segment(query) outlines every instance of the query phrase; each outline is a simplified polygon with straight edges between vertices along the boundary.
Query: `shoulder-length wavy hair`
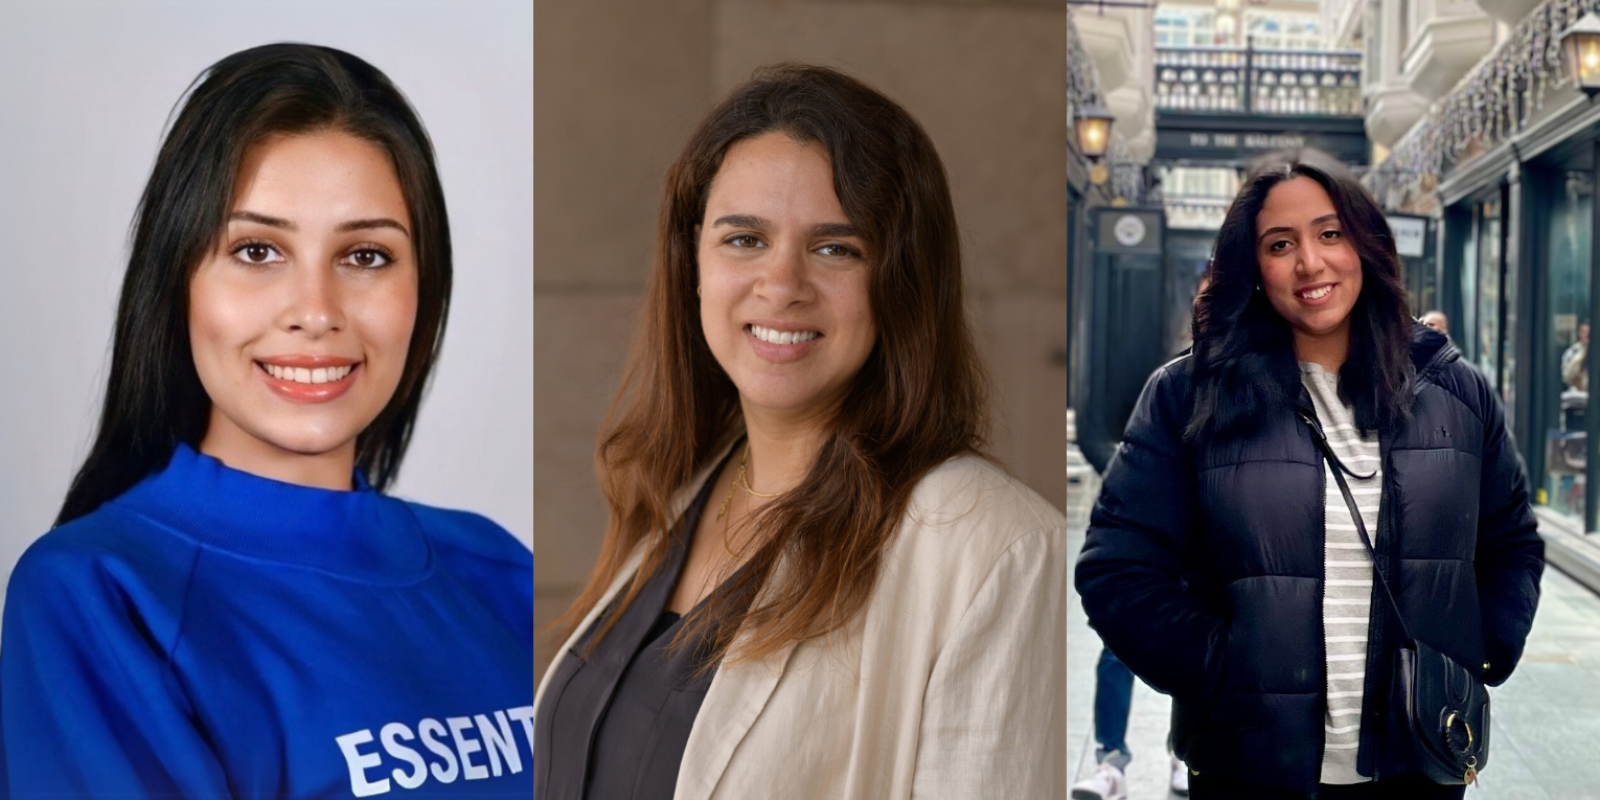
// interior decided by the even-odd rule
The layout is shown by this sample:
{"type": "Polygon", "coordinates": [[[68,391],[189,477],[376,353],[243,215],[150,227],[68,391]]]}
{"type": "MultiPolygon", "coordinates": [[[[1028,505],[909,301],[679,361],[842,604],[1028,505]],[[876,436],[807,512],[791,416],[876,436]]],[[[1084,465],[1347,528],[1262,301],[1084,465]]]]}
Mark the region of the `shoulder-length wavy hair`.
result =
{"type": "Polygon", "coordinates": [[[1364,431],[1386,429],[1409,418],[1413,369],[1409,358],[1410,314],[1392,233],[1379,206],[1345,167],[1322,151],[1306,148],[1267,155],[1252,164],[1247,180],[1230,207],[1218,235],[1210,269],[1210,284],[1197,300],[1193,323],[1194,407],[1185,435],[1190,441],[1247,432],[1267,409],[1296,402],[1300,386],[1291,328],[1256,287],[1262,282],[1256,247],[1258,217],[1270,191],[1280,183],[1300,176],[1314,180],[1328,193],[1339,216],[1342,232],[1359,256],[1363,275],[1362,290],[1351,312],[1349,354],[1339,373],[1339,396],[1354,408],[1357,425],[1364,431]]]}
{"type": "Polygon", "coordinates": [[[820,451],[801,483],[758,513],[761,528],[774,531],[735,579],[717,589],[683,631],[711,631],[711,659],[756,660],[796,641],[823,636],[846,624],[867,603],[888,542],[899,525],[914,486],[931,468],[957,455],[979,452],[987,429],[987,384],[965,313],[958,232],[945,171],[929,137],[905,109],[860,81],[828,68],[782,64],[760,70],[709,113],[670,169],[664,187],[652,279],[623,380],[599,442],[596,465],[611,517],[599,560],[577,601],[554,627],[569,636],[642,544],[647,553],[637,576],[594,639],[598,642],[661,565],[675,520],[669,517],[669,503],[740,419],[739,392],[712,355],[698,319],[696,226],[703,222],[709,189],[731,145],[772,131],[824,147],[831,162],[835,192],[849,221],[866,239],[870,303],[879,338],[831,421],[820,451]],[[746,607],[732,600],[766,589],[761,602],[746,607]],[[735,634],[746,636],[736,653],[728,653],[735,634]]]}
{"type": "Polygon", "coordinates": [[[391,157],[411,219],[418,274],[418,311],[400,384],[384,409],[357,440],[356,467],[376,489],[386,489],[397,475],[445,326],[452,281],[451,245],[444,197],[427,132],[403,95],[381,71],[356,56],[327,47],[285,43],[255,47],[223,58],[198,77],[168,130],[136,212],[130,253],[116,317],[111,368],[96,438],[65,499],[55,524],[62,524],[89,513],[165,465],[179,443],[197,446],[206,431],[211,405],[196,372],[189,342],[189,281],[205,254],[213,250],[225,227],[239,165],[249,148],[270,136],[335,130],[374,142],[391,157]]]}

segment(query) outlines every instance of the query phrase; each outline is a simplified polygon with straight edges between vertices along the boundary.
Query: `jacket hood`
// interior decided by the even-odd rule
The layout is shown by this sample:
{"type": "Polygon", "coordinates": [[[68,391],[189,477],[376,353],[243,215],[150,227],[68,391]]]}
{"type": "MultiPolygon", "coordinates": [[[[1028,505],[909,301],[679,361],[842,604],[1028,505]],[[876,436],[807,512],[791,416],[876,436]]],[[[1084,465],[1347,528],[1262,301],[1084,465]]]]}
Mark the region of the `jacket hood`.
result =
{"type": "Polygon", "coordinates": [[[1448,337],[1420,323],[1413,321],[1409,351],[1412,362],[1419,380],[1438,367],[1460,358],[1460,352],[1448,337]]]}

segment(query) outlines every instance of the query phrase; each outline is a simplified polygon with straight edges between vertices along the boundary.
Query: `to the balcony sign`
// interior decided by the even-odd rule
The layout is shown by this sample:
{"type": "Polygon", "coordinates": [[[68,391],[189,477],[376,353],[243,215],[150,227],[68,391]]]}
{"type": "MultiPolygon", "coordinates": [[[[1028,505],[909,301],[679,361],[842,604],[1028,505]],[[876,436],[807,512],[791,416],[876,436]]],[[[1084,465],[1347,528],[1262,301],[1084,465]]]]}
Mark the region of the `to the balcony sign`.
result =
{"type": "Polygon", "coordinates": [[[1289,149],[1306,146],[1305,136],[1291,134],[1233,133],[1210,133],[1194,132],[1189,134],[1189,145],[1198,148],[1243,148],[1253,150],[1289,149]]]}
{"type": "Polygon", "coordinates": [[[1157,139],[1154,159],[1160,161],[1227,163],[1243,163],[1264,152],[1310,146],[1320,148],[1354,167],[1367,163],[1369,145],[1362,120],[1358,117],[1339,118],[1278,117],[1262,115],[1242,115],[1164,113],[1157,115],[1157,139]]]}

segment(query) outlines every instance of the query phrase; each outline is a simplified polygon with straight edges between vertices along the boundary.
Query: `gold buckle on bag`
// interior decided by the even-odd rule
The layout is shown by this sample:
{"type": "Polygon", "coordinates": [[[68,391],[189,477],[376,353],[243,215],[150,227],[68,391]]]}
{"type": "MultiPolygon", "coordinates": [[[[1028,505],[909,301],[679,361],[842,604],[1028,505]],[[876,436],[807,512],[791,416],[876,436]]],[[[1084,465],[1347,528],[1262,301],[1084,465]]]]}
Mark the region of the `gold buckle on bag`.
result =
{"type": "MultiPolygon", "coordinates": [[[[1450,711],[1444,722],[1444,728],[1447,736],[1453,723],[1459,719],[1467,734],[1469,750],[1473,745],[1474,737],[1470,725],[1465,718],[1459,717],[1456,711],[1450,711]]],[[[1468,755],[1468,765],[1463,776],[1463,783],[1470,785],[1476,784],[1477,776],[1476,766],[1478,762],[1477,757],[1468,755]]]]}
{"type": "MultiPolygon", "coordinates": [[[[1464,718],[1460,718],[1461,723],[1465,729],[1468,737],[1468,746],[1470,749],[1473,745],[1474,739],[1470,725],[1464,718]]],[[[1447,733],[1452,724],[1458,717],[1457,712],[1451,711],[1444,723],[1444,727],[1447,733]]]]}

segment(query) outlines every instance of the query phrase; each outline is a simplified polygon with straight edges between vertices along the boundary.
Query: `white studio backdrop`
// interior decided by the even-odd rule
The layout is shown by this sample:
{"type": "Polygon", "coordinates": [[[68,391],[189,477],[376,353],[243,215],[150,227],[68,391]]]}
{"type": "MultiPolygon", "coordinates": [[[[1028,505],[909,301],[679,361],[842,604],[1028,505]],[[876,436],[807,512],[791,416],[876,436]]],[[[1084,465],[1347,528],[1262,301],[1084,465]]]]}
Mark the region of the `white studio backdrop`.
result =
{"type": "Polygon", "coordinates": [[[443,348],[394,495],[431,504],[473,510],[501,523],[532,549],[533,396],[532,261],[532,2],[252,2],[237,0],[113,2],[8,1],[0,5],[0,579],[6,576],[25,548],[48,528],[93,436],[109,366],[112,331],[133,214],[174,105],[200,71],[229,53],[269,42],[297,41],[346,49],[383,70],[411,100],[433,140],[448,206],[454,250],[454,294],[443,348]]]}

